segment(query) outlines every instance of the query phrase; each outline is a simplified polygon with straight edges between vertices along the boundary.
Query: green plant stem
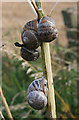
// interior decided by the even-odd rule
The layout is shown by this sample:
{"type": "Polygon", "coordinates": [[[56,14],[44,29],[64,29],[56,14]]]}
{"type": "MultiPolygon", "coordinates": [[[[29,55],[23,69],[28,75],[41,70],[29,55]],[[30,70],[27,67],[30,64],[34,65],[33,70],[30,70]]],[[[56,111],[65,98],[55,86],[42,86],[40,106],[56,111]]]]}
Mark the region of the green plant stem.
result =
{"type": "MultiPolygon", "coordinates": [[[[52,120],[53,119],[56,118],[56,110],[55,103],[54,88],[53,79],[52,75],[53,77],[52,73],[51,62],[50,52],[50,48],[49,43],[42,42],[41,49],[42,61],[43,69],[43,73],[45,77],[48,81],[48,104],[51,115],[52,120]]],[[[44,16],[44,13],[41,7],[41,1],[36,0],[36,4],[38,8],[38,11],[40,7],[41,9],[42,10],[38,12],[42,15],[41,16],[39,19],[43,16],[44,16]]]]}

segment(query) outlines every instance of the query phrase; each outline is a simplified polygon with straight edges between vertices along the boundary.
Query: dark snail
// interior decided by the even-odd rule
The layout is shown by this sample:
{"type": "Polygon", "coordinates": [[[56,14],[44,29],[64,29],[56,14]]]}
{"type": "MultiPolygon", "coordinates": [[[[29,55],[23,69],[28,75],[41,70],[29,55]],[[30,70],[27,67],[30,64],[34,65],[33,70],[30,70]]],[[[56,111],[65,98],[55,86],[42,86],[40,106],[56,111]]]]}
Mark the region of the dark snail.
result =
{"type": "Polygon", "coordinates": [[[54,22],[53,19],[47,16],[45,16],[41,18],[37,27],[37,32],[40,39],[44,42],[50,42],[57,38],[58,36],[58,32],[54,22]]]}
{"type": "Polygon", "coordinates": [[[44,108],[47,104],[47,94],[48,90],[47,85],[47,80],[43,77],[38,79],[37,79],[32,82],[29,86],[27,92],[27,98],[28,102],[32,108],[39,110],[44,108]]]}
{"type": "Polygon", "coordinates": [[[28,22],[24,25],[23,30],[21,35],[22,41],[26,47],[28,49],[33,50],[39,47],[41,43],[37,34],[37,24],[38,24],[37,20],[33,20],[28,22]]]}
{"type": "Polygon", "coordinates": [[[39,56],[39,52],[36,50],[30,50],[25,47],[24,44],[20,44],[17,42],[16,41],[15,46],[20,47],[21,47],[20,53],[22,58],[28,61],[32,61],[37,60],[39,56]]]}
{"type": "Polygon", "coordinates": [[[39,56],[39,52],[36,50],[29,50],[24,47],[22,47],[21,50],[21,57],[26,60],[28,61],[32,61],[37,60],[39,56]]]}
{"type": "Polygon", "coordinates": [[[32,61],[37,60],[39,56],[39,52],[36,50],[35,49],[39,47],[41,43],[38,37],[37,32],[37,20],[33,20],[28,22],[24,25],[21,35],[21,36],[23,44],[19,44],[17,41],[15,44],[15,46],[20,47],[21,47],[21,51],[20,54],[21,52],[21,57],[26,60],[28,61],[32,61]]]}

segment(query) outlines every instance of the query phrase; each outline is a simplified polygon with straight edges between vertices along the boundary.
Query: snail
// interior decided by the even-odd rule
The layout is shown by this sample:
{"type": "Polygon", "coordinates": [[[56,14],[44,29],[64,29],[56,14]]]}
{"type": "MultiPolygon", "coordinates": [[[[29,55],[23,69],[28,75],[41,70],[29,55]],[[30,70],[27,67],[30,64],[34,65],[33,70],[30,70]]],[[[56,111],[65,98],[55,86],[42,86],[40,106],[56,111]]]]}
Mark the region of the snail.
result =
{"type": "Polygon", "coordinates": [[[30,21],[25,24],[23,28],[21,36],[22,40],[22,41],[26,47],[28,49],[33,50],[39,47],[41,43],[41,42],[38,36],[37,31],[37,26],[38,22],[35,18],[35,20],[30,21]]]}
{"type": "Polygon", "coordinates": [[[57,38],[58,36],[58,31],[52,18],[48,17],[49,16],[45,16],[40,19],[41,20],[36,19],[28,22],[24,25],[23,30],[21,36],[23,42],[26,46],[28,49],[34,49],[38,48],[41,44],[41,42],[50,42],[57,38]]]}
{"type": "Polygon", "coordinates": [[[57,1],[56,3],[52,9],[49,15],[47,16],[43,16],[40,20],[40,17],[44,14],[40,14],[42,13],[38,11],[42,10],[40,6],[39,7],[38,2],[29,1],[29,3],[33,9],[34,11],[35,9],[34,13],[35,11],[37,15],[37,19],[32,20],[28,22],[27,21],[22,30],[21,37],[23,44],[19,44],[17,41],[15,44],[17,47],[21,47],[21,57],[26,60],[30,61],[35,60],[37,60],[39,56],[39,52],[36,49],[43,44],[41,43],[43,42],[50,42],[57,38],[58,36],[58,31],[55,25],[55,23],[52,18],[48,17],[51,16],[52,12],[58,3],[57,1]]]}
{"type": "Polygon", "coordinates": [[[36,50],[29,50],[24,47],[22,47],[21,50],[21,57],[26,60],[28,61],[32,61],[37,60],[39,56],[39,52],[36,50]]]}
{"type": "Polygon", "coordinates": [[[50,42],[57,38],[58,36],[58,31],[52,18],[48,17],[49,16],[45,16],[41,18],[37,27],[37,32],[40,39],[44,42],[50,42]]]}
{"type": "Polygon", "coordinates": [[[47,93],[48,89],[47,86],[47,80],[43,77],[41,78],[39,78],[33,81],[29,86],[27,92],[27,98],[29,105],[33,108],[37,110],[43,109],[47,104],[47,93]]]}
{"type": "Polygon", "coordinates": [[[36,29],[37,21],[35,20],[33,20],[28,22],[24,25],[21,35],[21,36],[23,44],[19,44],[17,41],[15,44],[15,46],[20,47],[21,47],[21,49],[20,53],[22,58],[28,61],[32,61],[37,60],[39,56],[39,52],[36,50],[35,49],[39,47],[41,43],[38,37],[36,30],[37,28],[36,29]]]}
{"type": "Polygon", "coordinates": [[[32,61],[37,60],[39,56],[39,52],[36,50],[30,50],[25,47],[24,44],[20,44],[17,42],[16,41],[15,46],[20,47],[21,47],[20,53],[22,58],[28,61],[32,61]]]}
{"type": "Polygon", "coordinates": [[[34,49],[36,49],[40,46],[42,42],[50,42],[54,40],[54,39],[58,37],[58,32],[55,25],[54,21],[52,20],[53,19],[47,16],[45,16],[40,19],[41,20],[36,19],[28,22],[24,25],[21,35],[22,40],[23,44],[20,44],[17,42],[14,44],[18,47],[22,47],[21,50],[21,57],[26,60],[28,61],[32,61],[37,60],[39,56],[39,52],[36,50],[34,49]]]}

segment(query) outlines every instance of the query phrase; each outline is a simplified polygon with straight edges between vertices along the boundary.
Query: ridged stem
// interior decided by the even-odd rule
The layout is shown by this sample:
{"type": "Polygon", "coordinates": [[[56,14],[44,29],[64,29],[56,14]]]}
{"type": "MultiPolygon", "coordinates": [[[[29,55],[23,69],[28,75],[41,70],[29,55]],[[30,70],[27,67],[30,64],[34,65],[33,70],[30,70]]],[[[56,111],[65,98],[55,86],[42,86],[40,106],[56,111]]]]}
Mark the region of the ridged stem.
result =
{"type": "Polygon", "coordinates": [[[56,118],[56,111],[55,102],[54,89],[53,79],[52,75],[53,77],[52,73],[51,62],[50,52],[50,48],[49,43],[42,43],[41,51],[42,53],[43,64],[43,68],[44,76],[45,74],[47,81],[48,79],[48,101],[49,109],[51,113],[51,118],[56,118]]]}
{"type": "MultiPolygon", "coordinates": [[[[42,41],[41,49],[42,61],[43,69],[43,73],[45,77],[48,81],[48,104],[51,115],[51,118],[54,119],[56,118],[56,111],[55,100],[54,89],[53,78],[51,64],[50,49],[49,43],[43,42],[42,41]]],[[[39,19],[43,16],[44,16],[44,13],[41,6],[41,1],[39,0],[37,0],[35,1],[38,8],[38,10],[41,15],[41,17],[39,19]],[[40,7],[40,12],[39,10],[40,7]]]]}

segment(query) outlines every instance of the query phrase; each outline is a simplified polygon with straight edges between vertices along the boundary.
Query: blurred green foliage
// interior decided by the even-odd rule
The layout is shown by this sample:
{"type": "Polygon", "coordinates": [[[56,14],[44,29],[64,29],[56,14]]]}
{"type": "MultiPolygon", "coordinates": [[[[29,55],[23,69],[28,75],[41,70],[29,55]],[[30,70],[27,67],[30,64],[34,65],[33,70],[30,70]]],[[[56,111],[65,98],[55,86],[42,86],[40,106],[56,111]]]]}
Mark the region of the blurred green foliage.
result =
{"type": "MultiPolygon", "coordinates": [[[[20,61],[14,58],[15,57],[9,57],[6,53],[3,57],[3,63],[2,67],[3,71],[2,75],[3,77],[2,86],[4,94],[5,97],[9,105],[11,105],[16,106],[18,103],[19,108],[21,104],[27,102],[26,91],[28,87],[32,80],[33,82],[34,78],[35,77],[30,77],[30,75],[35,73],[35,72],[33,69],[30,73],[26,74],[28,69],[29,69],[29,67],[25,67],[25,69],[23,69],[22,64],[23,61],[20,61]],[[16,96],[16,97],[13,103],[12,102],[14,96],[16,96]]],[[[27,117],[27,115],[29,112],[30,110],[30,115],[29,113],[28,117],[33,117],[34,114],[34,117],[39,117],[40,119],[41,115],[37,112],[37,113],[36,115],[36,111],[33,109],[26,103],[24,109],[20,110],[21,109],[15,110],[13,110],[12,113],[14,118],[19,118],[17,119],[27,117]]],[[[8,117],[7,116],[5,110],[3,110],[4,112],[3,111],[4,116],[8,117]]]]}
{"type": "MultiPolygon", "coordinates": [[[[35,78],[35,74],[39,74],[42,70],[41,57],[36,61],[32,62],[28,62],[39,72],[37,73],[36,73],[32,68],[30,72],[29,69],[31,68],[27,66],[27,65],[23,67],[23,65],[24,61],[16,59],[14,56],[7,56],[9,55],[5,53],[3,54],[2,71],[3,69],[2,76],[3,80],[2,82],[2,86],[4,94],[5,97],[9,105],[10,106],[14,106],[13,110],[12,108],[11,110],[13,117],[18,119],[21,118],[41,118],[45,119],[47,116],[47,108],[45,108],[42,110],[37,112],[37,110],[32,109],[28,104],[27,102],[26,91],[29,85],[35,78]],[[25,106],[22,108],[20,107],[25,106]]],[[[69,107],[70,109],[70,112],[67,109],[59,98],[55,95],[56,97],[56,103],[57,117],[60,118],[67,117],[71,118],[71,116],[70,114],[71,111],[74,116],[77,117],[78,117],[77,114],[78,114],[77,107],[77,71],[75,67],[74,65],[73,67],[74,61],[77,61],[76,57],[71,57],[75,53],[70,52],[71,54],[70,58],[69,56],[66,55],[69,53],[68,49],[70,48],[66,48],[60,47],[62,46],[56,47],[54,45],[53,50],[54,48],[57,52],[57,57],[60,57],[60,53],[64,53],[63,57],[61,58],[65,60],[63,61],[59,60],[55,60],[55,61],[58,65],[53,64],[53,69],[55,69],[56,75],[54,75],[54,83],[55,89],[58,93],[60,96],[69,107]],[[65,63],[64,61],[72,62],[69,64],[65,63]],[[61,68],[59,68],[59,66],[61,63],[61,68]]],[[[4,108],[3,110],[3,114],[7,119],[7,115],[4,108]]]]}

